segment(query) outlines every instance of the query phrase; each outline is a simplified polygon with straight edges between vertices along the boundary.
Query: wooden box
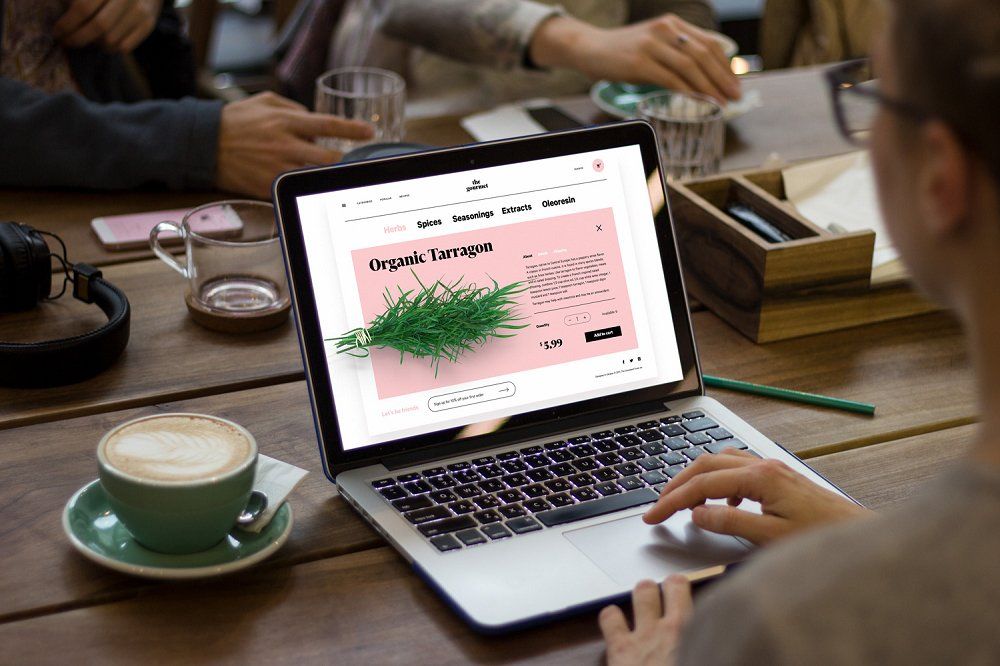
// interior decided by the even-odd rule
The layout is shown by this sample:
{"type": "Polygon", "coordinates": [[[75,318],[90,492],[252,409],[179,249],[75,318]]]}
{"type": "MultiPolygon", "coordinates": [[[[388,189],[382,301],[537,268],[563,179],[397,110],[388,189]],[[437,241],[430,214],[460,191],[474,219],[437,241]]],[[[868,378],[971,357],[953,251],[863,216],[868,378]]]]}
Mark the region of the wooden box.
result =
{"type": "Polygon", "coordinates": [[[801,216],[786,200],[780,169],[712,177],[670,185],[670,203],[689,293],[756,343],[769,342],[920,314],[936,308],[912,290],[903,275],[872,282],[873,232],[835,233],[818,226],[801,216]],[[723,209],[732,200],[749,206],[793,239],[782,243],[771,243],[730,217],[723,209]]]}

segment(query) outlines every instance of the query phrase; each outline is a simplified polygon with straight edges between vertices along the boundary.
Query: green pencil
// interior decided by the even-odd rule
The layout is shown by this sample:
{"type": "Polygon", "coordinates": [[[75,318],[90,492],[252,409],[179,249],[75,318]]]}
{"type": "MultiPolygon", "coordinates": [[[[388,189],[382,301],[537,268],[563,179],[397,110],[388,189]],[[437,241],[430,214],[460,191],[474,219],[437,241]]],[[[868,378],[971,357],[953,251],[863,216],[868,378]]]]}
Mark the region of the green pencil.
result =
{"type": "Polygon", "coordinates": [[[708,375],[703,375],[705,385],[709,386],[803,403],[838,409],[869,415],[875,415],[875,405],[819,395],[794,390],[779,388],[747,382],[708,375]]]}

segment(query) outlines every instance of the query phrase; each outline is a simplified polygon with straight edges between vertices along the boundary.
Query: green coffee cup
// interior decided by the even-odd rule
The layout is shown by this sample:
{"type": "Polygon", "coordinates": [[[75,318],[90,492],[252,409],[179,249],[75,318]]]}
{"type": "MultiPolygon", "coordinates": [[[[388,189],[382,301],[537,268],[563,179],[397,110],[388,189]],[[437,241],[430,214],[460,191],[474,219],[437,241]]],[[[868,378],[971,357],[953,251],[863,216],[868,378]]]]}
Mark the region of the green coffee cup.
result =
{"type": "Polygon", "coordinates": [[[172,413],[144,417],[121,424],[103,436],[97,450],[100,482],[117,517],[140,544],[152,550],[172,554],[185,554],[206,550],[221,541],[234,526],[250,497],[258,456],[256,440],[245,428],[228,420],[202,414],[172,413]]]}

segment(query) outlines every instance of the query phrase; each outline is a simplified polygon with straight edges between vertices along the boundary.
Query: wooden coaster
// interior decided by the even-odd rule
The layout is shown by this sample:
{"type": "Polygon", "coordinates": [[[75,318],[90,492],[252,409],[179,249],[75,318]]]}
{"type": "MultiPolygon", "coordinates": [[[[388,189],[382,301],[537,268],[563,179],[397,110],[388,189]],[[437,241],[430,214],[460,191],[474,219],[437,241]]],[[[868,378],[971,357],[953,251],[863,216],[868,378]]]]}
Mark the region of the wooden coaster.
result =
{"type": "Polygon", "coordinates": [[[278,327],[287,321],[290,310],[290,302],[286,303],[283,307],[262,312],[249,312],[245,313],[223,312],[208,309],[194,299],[193,295],[188,293],[185,300],[189,313],[195,322],[204,327],[218,332],[242,334],[267,330],[278,327]]]}

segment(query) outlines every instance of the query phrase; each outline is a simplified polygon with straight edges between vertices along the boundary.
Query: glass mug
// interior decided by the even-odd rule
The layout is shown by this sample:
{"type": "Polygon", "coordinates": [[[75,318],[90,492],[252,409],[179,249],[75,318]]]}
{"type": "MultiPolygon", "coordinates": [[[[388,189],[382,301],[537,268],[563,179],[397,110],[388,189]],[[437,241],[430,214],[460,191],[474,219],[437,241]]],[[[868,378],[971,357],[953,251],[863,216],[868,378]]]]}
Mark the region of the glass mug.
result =
{"type": "Polygon", "coordinates": [[[232,200],[207,204],[196,208],[185,215],[180,225],[173,222],[161,222],[150,231],[150,247],[159,258],[189,281],[186,303],[194,319],[206,327],[227,332],[243,332],[271,328],[286,321],[290,307],[290,300],[282,255],[271,204],[257,201],[232,200]],[[233,240],[209,237],[190,229],[195,220],[201,225],[222,229],[242,229],[241,238],[233,240]],[[159,236],[168,232],[180,237],[184,244],[183,262],[162,247],[159,236]]]}
{"type": "Polygon", "coordinates": [[[396,73],[383,69],[359,67],[346,67],[326,72],[316,79],[315,111],[369,123],[373,130],[373,138],[366,140],[358,140],[330,137],[318,139],[319,145],[346,153],[356,148],[372,143],[388,143],[402,141],[405,133],[404,118],[406,94],[405,80],[396,73]]]}

